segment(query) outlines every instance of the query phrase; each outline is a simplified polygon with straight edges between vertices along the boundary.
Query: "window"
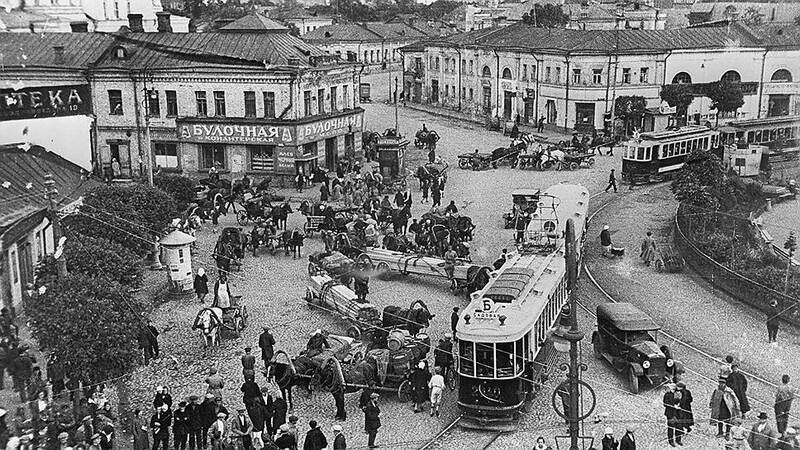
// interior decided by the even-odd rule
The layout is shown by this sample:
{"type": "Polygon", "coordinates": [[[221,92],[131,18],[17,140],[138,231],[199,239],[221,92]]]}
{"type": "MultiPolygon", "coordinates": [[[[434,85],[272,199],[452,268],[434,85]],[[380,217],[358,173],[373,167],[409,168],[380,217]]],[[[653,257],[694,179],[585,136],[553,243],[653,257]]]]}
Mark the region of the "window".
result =
{"type": "Polygon", "coordinates": [[[207,106],[206,91],[196,91],[196,101],[197,115],[201,117],[207,116],[208,108],[207,110],[207,106]]]}
{"type": "Polygon", "coordinates": [[[110,115],[123,115],[122,95],[121,90],[109,90],[108,92],[110,111],[110,115]]]}
{"type": "Polygon", "coordinates": [[[546,67],[545,72],[545,81],[549,83],[551,78],[551,67],[546,67]]]}
{"type": "Polygon", "coordinates": [[[641,68],[640,71],[640,83],[645,84],[649,82],[649,73],[648,68],[641,68]]]}
{"type": "Polygon", "coordinates": [[[527,64],[523,64],[522,66],[523,68],[521,80],[523,81],[527,81],[528,79],[528,66],[527,64]]]}
{"type": "Polygon", "coordinates": [[[788,70],[784,69],[780,69],[775,71],[771,77],[771,82],[792,82],[793,79],[791,74],[788,70]]]}
{"type": "Polygon", "coordinates": [[[245,117],[256,117],[256,99],[254,91],[244,91],[244,101],[245,117]]]}
{"type": "Polygon", "coordinates": [[[176,91],[167,90],[165,91],[166,101],[167,117],[175,117],[178,115],[178,111],[177,98],[176,91]]]}
{"type": "Polygon", "coordinates": [[[721,80],[727,81],[733,83],[737,83],[741,82],[741,76],[737,71],[731,70],[726,72],[725,72],[721,78],[721,80]]]}
{"type": "Polygon", "coordinates": [[[474,69],[473,60],[470,60],[469,63],[469,73],[471,76],[474,72],[474,69]]]}
{"type": "Polygon", "coordinates": [[[592,82],[595,84],[601,84],[602,82],[602,69],[593,69],[592,78],[592,82]]]}
{"type": "Polygon", "coordinates": [[[581,69],[573,69],[572,82],[575,84],[580,84],[581,82],[581,69]]]}
{"type": "Polygon", "coordinates": [[[155,158],[155,165],[164,168],[168,168],[177,169],[178,167],[177,144],[168,142],[154,142],[153,147],[155,158]]]}
{"type": "Polygon", "coordinates": [[[343,87],[342,98],[343,108],[347,110],[350,106],[349,95],[349,85],[344,85],[343,87]]]}
{"type": "Polygon", "coordinates": [[[440,70],[440,61],[439,57],[435,57],[435,70],[440,70]]]}
{"type": "Polygon", "coordinates": [[[461,63],[461,72],[462,74],[466,72],[466,60],[462,60],[461,63]]]}
{"type": "Polygon", "coordinates": [[[464,87],[462,87],[462,91],[461,96],[462,100],[465,99],[466,99],[466,88],[464,87]]]}
{"type": "Polygon", "coordinates": [[[470,88],[469,91],[469,97],[468,97],[470,101],[472,101],[474,97],[474,92],[473,88],[470,88]]]}
{"type": "Polygon", "coordinates": [[[631,82],[631,72],[630,68],[623,68],[622,81],[623,84],[630,84],[631,82]]]}
{"type": "Polygon", "coordinates": [[[556,67],[555,70],[555,83],[560,83],[561,68],[560,67],[556,67]]]}
{"type": "Polygon", "coordinates": [[[318,89],[317,102],[317,108],[318,114],[324,114],[325,112],[325,90],[323,89],[318,89]]]}
{"type": "Polygon", "coordinates": [[[485,77],[491,77],[491,70],[488,66],[484,66],[482,70],[482,76],[485,77]]]}
{"type": "Polygon", "coordinates": [[[369,62],[368,57],[368,51],[365,50],[364,53],[363,61],[364,63],[368,63],[369,62]]]}
{"type": "Polygon", "coordinates": [[[214,97],[215,115],[218,116],[226,116],[225,93],[222,91],[214,91],[213,93],[214,97]]]}
{"type": "Polygon", "coordinates": [[[311,92],[312,91],[308,90],[304,92],[304,116],[308,116],[312,115],[311,106],[311,92]]]}
{"type": "Polygon", "coordinates": [[[449,90],[449,85],[445,84],[444,87],[444,91],[443,96],[446,97],[448,96],[449,90]]]}
{"type": "Polygon", "coordinates": [[[316,154],[317,150],[317,142],[312,142],[303,145],[303,154],[304,156],[316,154]]]}
{"type": "Polygon", "coordinates": [[[684,72],[680,72],[673,77],[672,83],[675,84],[691,84],[692,82],[691,76],[688,73],[684,72]]]}
{"type": "Polygon", "coordinates": [[[216,165],[220,168],[224,169],[226,167],[225,162],[226,161],[225,154],[225,147],[221,144],[200,144],[200,169],[208,169],[216,165]]]}
{"type": "Polygon", "coordinates": [[[271,171],[274,167],[274,154],[275,146],[259,145],[248,145],[246,147],[250,162],[250,170],[255,171],[271,171]]]}
{"type": "Polygon", "coordinates": [[[512,73],[510,69],[508,68],[504,68],[502,74],[502,78],[504,79],[511,80],[512,78],[512,73]]]}
{"type": "Polygon", "coordinates": [[[274,118],[276,113],[275,96],[275,92],[263,92],[264,104],[264,118],[274,118]]]}
{"type": "Polygon", "coordinates": [[[159,95],[157,90],[149,90],[147,96],[148,94],[148,109],[147,113],[149,117],[160,117],[160,102],[159,95]]]}
{"type": "Polygon", "coordinates": [[[337,95],[337,86],[336,88],[335,86],[330,88],[330,110],[332,111],[336,111],[338,110],[337,95]]]}

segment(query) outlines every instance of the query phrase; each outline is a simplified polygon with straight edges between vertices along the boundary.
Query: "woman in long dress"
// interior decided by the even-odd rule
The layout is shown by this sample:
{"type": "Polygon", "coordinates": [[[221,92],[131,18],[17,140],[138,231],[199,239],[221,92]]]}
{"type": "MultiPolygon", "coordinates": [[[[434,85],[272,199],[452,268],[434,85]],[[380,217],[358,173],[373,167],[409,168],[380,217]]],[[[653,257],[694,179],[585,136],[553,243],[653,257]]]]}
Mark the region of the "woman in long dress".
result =
{"type": "Polygon", "coordinates": [[[149,423],[145,417],[143,411],[136,409],[132,432],[133,436],[133,450],[150,450],[149,435],[149,423]]]}
{"type": "Polygon", "coordinates": [[[640,258],[644,261],[645,265],[649,266],[656,258],[656,245],[654,239],[652,238],[652,234],[649,230],[643,240],[641,246],[640,258]]]}

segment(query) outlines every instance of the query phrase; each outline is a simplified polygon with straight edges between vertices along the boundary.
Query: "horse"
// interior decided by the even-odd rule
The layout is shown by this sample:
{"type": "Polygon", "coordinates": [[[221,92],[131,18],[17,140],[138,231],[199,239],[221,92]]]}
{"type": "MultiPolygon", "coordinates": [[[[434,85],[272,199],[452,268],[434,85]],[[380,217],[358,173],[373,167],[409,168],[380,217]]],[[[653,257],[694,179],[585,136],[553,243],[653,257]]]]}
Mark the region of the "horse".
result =
{"type": "Polygon", "coordinates": [[[429,328],[431,320],[435,317],[430,311],[425,303],[421,300],[415,300],[408,309],[390,305],[384,308],[382,316],[382,328],[406,328],[412,336],[416,336],[422,328],[429,328]]]}
{"type": "Polygon", "coordinates": [[[539,154],[539,159],[538,168],[541,170],[545,170],[552,166],[555,166],[557,170],[560,170],[565,157],[565,152],[556,148],[548,148],[539,154]]]}
{"type": "Polygon", "coordinates": [[[467,279],[462,283],[451,286],[455,294],[462,292],[466,293],[468,297],[472,292],[476,292],[486,286],[490,279],[491,268],[486,266],[471,266],[467,268],[467,279]]]}
{"type": "Polygon", "coordinates": [[[437,141],[440,139],[438,133],[432,130],[426,132],[420,129],[416,134],[414,143],[417,148],[424,149],[435,150],[437,141]]]}
{"type": "Polygon", "coordinates": [[[274,381],[280,390],[281,395],[288,405],[289,409],[293,409],[292,390],[293,386],[301,386],[305,388],[307,392],[307,397],[310,398],[312,393],[310,389],[309,381],[313,372],[313,368],[309,369],[303,368],[303,372],[299,372],[294,360],[283,350],[277,350],[263,373],[268,382],[274,381]]]}
{"type": "Polygon", "coordinates": [[[473,232],[476,227],[473,223],[470,217],[458,215],[460,216],[454,216],[446,223],[456,239],[462,241],[471,241],[473,238],[473,232]]]}
{"type": "Polygon", "coordinates": [[[285,250],[285,256],[289,256],[290,249],[292,253],[293,259],[301,257],[301,249],[305,236],[297,227],[293,230],[285,230],[281,235],[282,243],[285,250]]]}
{"type": "Polygon", "coordinates": [[[192,330],[201,329],[205,348],[215,346],[219,346],[220,335],[222,324],[222,310],[219,308],[203,308],[198,314],[192,326],[192,330]]]}
{"type": "Polygon", "coordinates": [[[416,251],[416,246],[406,236],[393,233],[387,233],[383,239],[383,248],[393,251],[397,251],[402,253],[406,253],[416,251]]]}

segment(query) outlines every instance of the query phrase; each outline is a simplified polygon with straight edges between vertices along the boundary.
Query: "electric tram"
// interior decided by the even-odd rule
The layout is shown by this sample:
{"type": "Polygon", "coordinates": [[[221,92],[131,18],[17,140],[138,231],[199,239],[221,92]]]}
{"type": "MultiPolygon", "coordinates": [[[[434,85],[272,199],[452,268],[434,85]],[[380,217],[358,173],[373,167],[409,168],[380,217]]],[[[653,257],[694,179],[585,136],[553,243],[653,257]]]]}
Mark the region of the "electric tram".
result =
{"type": "Polygon", "coordinates": [[[623,144],[622,163],[622,179],[629,182],[644,182],[657,181],[670,175],[682,167],[687,156],[695,150],[716,150],[719,146],[719,131],[702,126],[690,125],[671,130],[641,133],[638,139],[630,139],[623,144]]]}
{"type": "Polygon", "coordinates": [[[459,378],[458,404],[462,414],[461,426],[470,428],[508,430],[513,428],[528,399],[536,392],[555,363],[556,353],[548,333],[555,325],[567,300],[567,281],[564,237],[567,220],[572,219],[574,225],[576,257],[580,257],[586,232],[589,192],[582,186],[571,184],[557,184],[542,192],[527,228],[524,241],[501,268],[491,273],[487,286],[471,295],[470,304],[461,313],[456,329],[457,344],[456,367],[459,378]]]}
{"type": "Polygon", "coordinates": [[[722,145],[731,145],[745,143],[749,145],[762,145],[768,148],[762,156],[762,167],[768,167],[777,163],[796,160],[800,154],[800,115],[788,115],[758,119],[749,119],[729,122],[726,126],[720,127],[720,140],[722,145]]]}

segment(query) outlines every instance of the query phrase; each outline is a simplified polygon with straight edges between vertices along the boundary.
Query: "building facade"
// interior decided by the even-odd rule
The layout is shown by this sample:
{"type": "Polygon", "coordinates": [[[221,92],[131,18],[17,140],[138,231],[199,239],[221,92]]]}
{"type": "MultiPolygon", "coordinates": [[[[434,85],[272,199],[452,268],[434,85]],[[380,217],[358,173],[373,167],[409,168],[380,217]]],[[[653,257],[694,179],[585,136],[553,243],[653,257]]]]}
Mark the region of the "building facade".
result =
{"type": "Polygon", "coordinates": [[[745,96],[743,106],[722,120],[765,117],[793,113],[800,103],[800,91],[792,79],[800,73],[800,37],[789,31],[783,32],[778,40],[766,27],[756,30],[738,26],[727,28],[698,28],[658,31],[640,30],[592,31],[535,28],[521,23],[503,28],[476,31],[403,48],[405,91],[409,100],[462,111],[481,121],[488,117],[517,118],[528,123],[543,117],[547,124],[566,129],[593,127],[600,130],[607,125],[615,99],[624,96],[643,96],[651,108],[659,107],[661,86],[673,83],[690,83],[697,88],[697,95],[689,110],[690,117],[696,122],[715,121],[716,115],[707,97],[701,96],[704,87],[723,78],[741,83],[745,96]]]}

